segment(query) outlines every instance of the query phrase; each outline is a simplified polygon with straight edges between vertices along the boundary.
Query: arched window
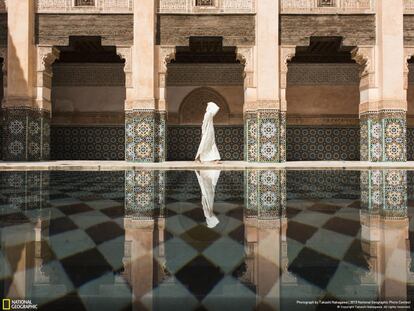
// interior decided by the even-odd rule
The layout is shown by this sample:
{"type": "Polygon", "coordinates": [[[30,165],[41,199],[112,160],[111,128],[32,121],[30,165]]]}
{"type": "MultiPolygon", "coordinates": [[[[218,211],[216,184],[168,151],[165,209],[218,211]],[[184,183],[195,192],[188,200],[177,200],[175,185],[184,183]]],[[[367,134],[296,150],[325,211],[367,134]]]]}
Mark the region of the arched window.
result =
{"type": "Polygon", "coordinates": [[[229,108],[227,103],[223,96],[213,89],[205,87],[196,89],[186,96],[181,104],[179,111],[179,118],[180,124],[195,124],[199,125],[202,123],[203,119],[206,109],[207,103],[211,101],[216,103],[220,108],[218,113],[214,120],[216,124],[228,124],[229,120],[229,108]]]}

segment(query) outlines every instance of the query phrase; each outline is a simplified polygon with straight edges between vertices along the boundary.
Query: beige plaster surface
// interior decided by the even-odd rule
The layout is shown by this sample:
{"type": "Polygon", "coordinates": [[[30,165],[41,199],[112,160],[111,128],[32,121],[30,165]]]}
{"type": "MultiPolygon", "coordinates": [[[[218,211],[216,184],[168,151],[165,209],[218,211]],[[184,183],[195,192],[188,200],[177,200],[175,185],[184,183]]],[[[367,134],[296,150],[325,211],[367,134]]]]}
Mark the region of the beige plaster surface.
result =
{"type": "Polygon", "coordinates": [[[203,169],[226,170],[265,169],[309,170],[355,170],[378,169],[401,169],[414,170],[414,161],[406,162],[382,162],[344,161],[304,161],[280,163],[250,163],[242,161],[224,161],[220,164],[208,163],[199,163],[191,161],[152,163],[137,163],[121,161],[60,161],[38,162],[8,162],[0,161],[0,171],[108,171],[131,170],[140,170],[144,169],[155,170],[199,170],[203,169]]]}
{"type": "Polygon", "coordinates": [[[110,86],[96,87],[90,87],[75,86],[71,87],[54,87],[52,91],[52,107],[54,112],[92,112],[111,111],[124,112],[125,91],[125,87],[110,86]]]}
{"type": "Polygon", "coordinates": [[[287,88],[287,114],[304,115],[313,115],[317,114],[326,115],[332,114],[334,115],[341,114],[358,115],[359,107],[359,86],[354,86],[318,85],[310,85],[306,86],[298,85],[292,85],[287,88]]]}

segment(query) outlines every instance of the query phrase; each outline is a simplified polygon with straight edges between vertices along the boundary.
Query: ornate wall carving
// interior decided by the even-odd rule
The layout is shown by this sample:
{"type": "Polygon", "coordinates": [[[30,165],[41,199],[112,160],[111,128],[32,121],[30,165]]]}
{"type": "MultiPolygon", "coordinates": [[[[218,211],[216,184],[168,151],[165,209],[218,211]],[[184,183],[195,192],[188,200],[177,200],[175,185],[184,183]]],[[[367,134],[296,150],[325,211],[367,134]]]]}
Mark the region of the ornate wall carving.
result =
{"type": "Polygon", "coordinates": [[[282,14],[280,17],[280,37],[281,45],[288,46],[308,46],[310,36],[338,36],[343,37],[343,45],[348,46],[362,46],[375,45],[376,35],[376,20],[374,14],[353,14],[349,15],[341,14],[334,15],[320,14],[282,14]]]}
{"type": "Polygon", "coordinates": [[[404,14],[414,14],[414,0],[404,0],[404,14]]]}
{"type": "Polygon", "coordinates": [[[199,15],[183,14],[161,14],[158,16],[157,37],[157,45],[168,46],[188,46],[188,38],[191,36],[218,36],[223,37],[223,46],[255,46],[255,16],[246,14],[229,14],[225,15],[217,14],[203,14],[199,15]]]}
{"type": "Polygon", "coordinates": [[[326,0],[281,0],[281,10],[282,14],[374,14],[375,10],[375,0],[344,0],[340,1],[326,0]]]}
{"type": "Polygon", "coordinates": [[[244,76],[243,78],[244,66],[240,64],[170,64],[168,67],[167,86],[180,86],[203,85],[243,85],[244,76]]]}
{"type": "MultiPolygon", "coordinates": [[[[64,16],[61,14],[49,13],[51,14],[37,14],[35,18],[35,39],[37,44],[47,46],[67,46],[69,43],[69,36],[100,36],[102,39],[102,45],[117,46],[133,46],[133,14],[68,14],[64,16]]],[[[0,39],[1,41],[1,32],[0,39]]]]}
{"type": "Polygon", "coordinates": [[[111,14],[115,13],[120,14],[133,14],[133,0],[98,0],[83,2],[84,0],[77,2],[70,0],[37,0],[36,9],[38,13],[71,13],[80,14],[84,13],[89,14],[94,13],[99,14],[103,14],[107,13],[111,14]]]}
{"type": "Polygon", "coordinates": [[[123,64],[91,64],[93,63],[85,64],[65,64],[59,63],[54,66],[54,73],[53,86],[121,86],[125,86],[125,74],[123,68],[123,64]]]}
{"type": "Polygon", "coordinates": [[[355,61],[360,67],[360,89],[362,90],[374,87],[376,82],[375,77],[375,48],[371,46],[363,46],[355,48],[352,52],[352,57],[355,61]]]}
{"type": "Polygon", "coordinates": [[[355,64],[305,64],[293,63],[289,65],[289,70],[287,76],[288,85],[358,85],[360,81],[359,74],[359,65],[355,64]]]}
{"type": "Polygon", "coordinates": [[[197,2],[190,0],[159,0],[158,12],[161,14],[185,13],[186,14],[239,14],[243,13],[247,14],[251,14],[255,13],[255,0],[233,0],[211,1],[205,1],[197,2]]]}

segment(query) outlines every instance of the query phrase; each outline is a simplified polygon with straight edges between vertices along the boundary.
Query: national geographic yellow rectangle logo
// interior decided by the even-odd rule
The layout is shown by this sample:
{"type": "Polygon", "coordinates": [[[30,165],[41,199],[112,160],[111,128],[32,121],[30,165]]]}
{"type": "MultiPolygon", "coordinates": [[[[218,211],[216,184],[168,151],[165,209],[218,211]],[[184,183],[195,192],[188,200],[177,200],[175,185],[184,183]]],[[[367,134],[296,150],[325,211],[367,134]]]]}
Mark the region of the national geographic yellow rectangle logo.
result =
{"type": "Polygon", "coordinates": [[[9,299],[2,299],[2,310],[11,310],[11,300],[9,299]]]}

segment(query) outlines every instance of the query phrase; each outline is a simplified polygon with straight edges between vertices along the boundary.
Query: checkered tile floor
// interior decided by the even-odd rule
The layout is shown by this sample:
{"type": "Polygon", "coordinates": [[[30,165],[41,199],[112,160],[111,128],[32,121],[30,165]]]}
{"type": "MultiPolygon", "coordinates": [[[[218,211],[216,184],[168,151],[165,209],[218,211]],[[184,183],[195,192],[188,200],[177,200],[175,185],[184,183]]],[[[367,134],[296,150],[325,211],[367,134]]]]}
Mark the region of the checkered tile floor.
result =
{"type": "MultiPolygon", "coordinates": [[[[321,198],[306,198],[307,194],[288,193],[286,224],[274,227],[258,223],[254,229],[244,215],[243,186],[243,174],[222,172],[217,189],[217,198],[213,209],[221,223],[211,230],[206,226],[197,186],[188,187],[188,181],[193,184],[192,172],[167,173],[165,220],[153,223],[133,219],[125,226],[124,173],[59,173],[47,174],[1,173],[2,185],[0,192],[0,295],[30,299],[43,310],[228,310],[276,309],[281,310],[303,310],[294,301],[299,300],[336,299],[378,299],[379,278],[372,273],[372,245],[363,240],[359,200],[337,192],[330,197],[321,192],[321,198]],[[148,231],[148,223],[155,229],[148,231]]],[[[404,253],[408,259],[414,256],[412,241],[405,247],[388,245],[395,254],[404,253]]],[[[413,203],[409,200],[409,241],[414,240],[414,225],[411,215],[413,203]]],[[[408,265],[406,289],[412,293],[412,268],[408,265]]],[[[292,177],[288,175],[288,183],[297,182],[297,176],[292,177]]],[[[313,307],[304,310],[318,310],[313,307]]]]}

